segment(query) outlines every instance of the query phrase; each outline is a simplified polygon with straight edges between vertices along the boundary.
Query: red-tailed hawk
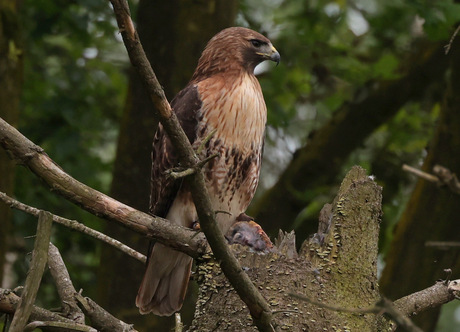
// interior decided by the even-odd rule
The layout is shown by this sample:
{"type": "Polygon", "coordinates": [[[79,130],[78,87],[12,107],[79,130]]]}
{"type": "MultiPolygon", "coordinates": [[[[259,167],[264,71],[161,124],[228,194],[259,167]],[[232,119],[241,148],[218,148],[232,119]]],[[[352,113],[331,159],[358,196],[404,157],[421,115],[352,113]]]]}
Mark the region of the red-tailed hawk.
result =
{"type": "MultiPolygon", "coordinates": [[[[204,168],[207,187],[215,211],[225,211],[215,215],[224,235],[246,210],[254,195],[258,184],[266,120],[266,107],[260,85],[254,74],[254,68],[260,63],[266,60],[279,62],[280,56],[269,40],[261,34],[246,28],[234,27],[221,31],[209,41],[199,60],[198,65],[190,82],[172,101],[171,105],[191,143],[197,148],[212,131],[216,131],[200,154],[200,160],[217,153],[218,157],[210,161],[204,168]]],[[[136,304],[142,314],[152,312],[158,315],[170,315],[181,308],[189,280],[193,258],[156,242],[150,255],[145,274],[136,299],[136,304]]],[[[197,220],[197,214],[186,180],[174,180],[166,175],[165,171],[178,166],[178,160],[169,139],[160,124],[153,145],[150,213],[190,228],[197,220]]]]}

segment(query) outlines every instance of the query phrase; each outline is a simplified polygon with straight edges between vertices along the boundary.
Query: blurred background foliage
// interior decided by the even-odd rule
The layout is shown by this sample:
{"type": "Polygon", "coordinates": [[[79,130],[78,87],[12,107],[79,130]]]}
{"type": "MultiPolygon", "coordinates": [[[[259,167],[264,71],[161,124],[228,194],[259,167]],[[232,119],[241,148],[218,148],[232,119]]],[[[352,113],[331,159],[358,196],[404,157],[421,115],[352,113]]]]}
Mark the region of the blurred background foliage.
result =
{"type": "MultiPolygon", "coordinates": [[[[426,1],[376,0],[327,1],[275,0],[240,0],[235,24],[249,27],[267,35],[282,55],[282,62],[276,69],[266,63],[260,67],[259,75],[268,109],[268,127],[261,181],[252,212],[259,217],[270,188],[276,185],[297,152],[314,139],[316,135],[341,109],[372,97],[372,93],[405,77],[413,70],[414,59],[423,60],[431,55],[425,49],[439,44],[438,53],[448,41],[460,17],[460,5],[451,0],[426,1]]],[[[23,47],[24,68],[18,127],[23,134],[40,146],[67,172],[80,181],[103,192],[110,192],[120,124],[127,97],[129,63],[109,3],[102,1],[24,0],[18,11],[23,47]]],[[[345,156],[337,172],[331,173],[334,180],[290,192],[304,206],[286,220],[257,220],[264,226],[289,230],[297,228],[300,241],[315,231],[315,221],[323,204],[331,200],[344,173],[355,163],[364,166],[384,188],[384,211],[380,246],[383,258],[391,242],[394,227],[404,210],[417,179],[400,170],[403,163],[421,168],[440,113],[448,70],[444,70],[426,86],[420,95],[408,98],[394,114],[384,119],[345,156]]],[[[95,288],[100,260],[101,247],[97,241],[55,225],[53,240],[63,254],[76,288],[83,288],[87,296],[96,297],[98,292],[95,288]]],[[[53,194],[25,169],[16,168],[14,194],[22,202],[76,220],[101,231],[105,223],[53,194]]],[[[32,247],[36,224],[34,218],[15,211],[8,240],[9,263],[14,265],[3,277],[3,287],[12,287],[23,282],[27,268],[26,255],[32,247]]],[[[460,331],[460,310],[452,303],[446,310],[437,331],[460,331]]],[[[45,281],[38,302],[48,307],[58,305],[53,287],[45,281]]],[[[334,163],[333,153],[321,157],[334,163]]],[[[139,2],[131,2],[134,17],[139,2]]],[[[367,117],[358,119],[365,127],[367,117]]]]}

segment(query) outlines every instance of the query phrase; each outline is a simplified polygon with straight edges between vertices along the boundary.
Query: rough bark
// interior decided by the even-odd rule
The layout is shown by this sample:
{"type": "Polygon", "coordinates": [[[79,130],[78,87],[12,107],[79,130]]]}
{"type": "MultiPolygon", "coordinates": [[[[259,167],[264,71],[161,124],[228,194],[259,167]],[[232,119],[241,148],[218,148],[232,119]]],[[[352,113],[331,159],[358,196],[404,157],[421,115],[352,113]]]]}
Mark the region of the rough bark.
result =
{"type": "Polygon", "coordinates": [[[199,256],[206,248],[206,241],[203,234],[198,234],[191,229],[178,226],[164,219],[141,212],[81,183],[66,173],[39,147],[22,135],[14,128],[0,118],[0,145],[19,163],[28,168],[57,194],[97,216],[120,223],[129,229],[156,240],[185,253],[193,257],[199,256]]]}
{"type": "MultiPolygon", "coordinates": [[[[207,41],[218,31],[232,24],[236,15],[237,1],[216,0],[207,2],[177,1],[162,2],[145,0],[140,1],[137,16],[137,27],[143,46],[159,80],[165,88],[166,96],[170,99],[182,88],[186,85],[192,74],[202,50],[207,41]]],[[[136,71],[132,68],[129,73],[130,79],[126,103],[121,125],[111,193],[115,197],[128,204],[143,211],[147,211],[150,191],[151,146],[157,123],[154,117],[153,106],[136,71]]],[[[122,319],[133,322],[142,329],[153,329],[157,323],[166,329],[166,325],[174,323],[171,318],[162,319],[154,316],[140,316],[133,304],[144,270],[143,266],[134,261],[127,261],[125,257],[115,252],[110,247],[104,247],[102,257],[107,265],[99,271],[99,298],[102,304],[122,319]],[[113,274],[109,272],[114,270],[122,263],[126,273],[113,274]]],[[[106,232],[111,236],[121,239],[127,244],[142,252],[147,252],[148,241],[140,241],[139,236],[128,232],[124,229],[110,226],[106,232]]],[[[188,314],[184,314],[184,320],[189,321],[193,310],[189,309],[188,314]]]]}
{"type": "MultiPolygon", "coordinates": [[[[386,265],[380,282],[383,294],[393,299],[408,294],[432,284],[435,280],[445,277],[442,269],[449,268],[457,272],[460,267],[460,260],[456,250],[440,250],[439,248],[426,246],[426,241],[460,241],[460,234],[458,230],[458,217],[460,213],[459,197],[447,188],[440,188],[425,180],[419,179],[405,210],[396,228],[394,237],[386,259],[386,265]]],[[[449,75],[440,117],[433,140],[430,145],[422,170],[430,172],[437,163],[451,170],[460,170],[460,96],[458,92],[460,88],[460,48],[455,44],[448,56],[451,70],[449,75]]],[[[415,320],[424,331],[432,331],[435,327],[439,311],[439,307],[426,313],[415,320]]]]}
{"type": "MultiPolygon", "coordinates": [[[[252,253],[246,248],[234,247],[244,269],[268,301],[273,312],[273,320],[278,330],[315,331],[329,330],[376,331],[388,327],[388,323],[375,314],[358,315],[325,309],[321,304],[350,309],[367,308],[375,304],[380,298],[378,289],[376,264],[378,235],[381,212],[381,188],[366,175],[364,170],[355,166],[346,177],[332,206],[326,206],[320,219],[320,226],[317,234],[309,241],[304,242],[299,253],[296,252],[294,234],[283,235],[278,242],[276,251],[265,255],[252,253]],[[290,293],[302,295],[321,305],[314,304],[291,297],[290,293]]],[[[221,272],[218,263],[212,259],[199,263],[196,275],[200,286],[199,295],[194,320],[188,331],[212,331],[216,330],[241,331],[256,331],[246,308],[221,272]]]]}
{"type": "MultiPolygon", "coordinates": [[[[359,147],[365,139],[380,126],[392,118],[404,104],[412,100],[421,100],[432,83],[441,81],[448,65],[441,43],[429,44],[418,45],[417,49],[402,67],[407,68],[399,79],[373,82],[362,88],[354,100],[343,104],[326,124],[315,132],[309,137],[306,145],[295,152],[292,160],[273,187],[268,190],[251,208],[249,214],[257,219],[269,235],[275,235],[279,228],[287,230],[292,229],[292,225],[297,216],[312,201],[303,193],[314,188],[328,188],[338,182],[337,176],[352,151],[359,147]]],[[[314,222],[305,222],[295,231],[306,236],[314,231],[314,222]]]]}
{"type": "MultiPolygon", "coordinates": [[[[21,32],[19,21],[18,12],[19,1],[11,0],[0,1],[0,106],[0,116],[16,127],[19,115],[19,101],[22,88],[23,70],[23,64],[21,32]]],[[[2,284],[3,274],[3,269],[8,242],[7,240],[11,230],[11,223],[12,211],[6,206],[0,204],[0,218],[2,225],[2,230],[0,233],[0,284],[2,284]]],[[[0,191],[12,195],[14,184],[14,162],[6,155],[5,151],[0,151],[0,191]]]]}

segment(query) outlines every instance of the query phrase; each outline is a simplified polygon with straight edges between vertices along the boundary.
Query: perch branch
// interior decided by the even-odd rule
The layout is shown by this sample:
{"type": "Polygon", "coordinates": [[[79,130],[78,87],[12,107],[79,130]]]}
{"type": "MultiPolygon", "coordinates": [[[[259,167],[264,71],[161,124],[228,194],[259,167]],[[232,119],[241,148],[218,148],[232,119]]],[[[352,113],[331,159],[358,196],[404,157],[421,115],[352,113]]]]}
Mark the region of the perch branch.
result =
{"type": "Polygon", "coordinates": [[[25,137],[0,117],[0,145],[16,160],[28,168],[48,185],[54,192],[95,215],[121,224],[140,234],[145,235],[173,248],[183,252],[195,258],[206,251],[206,241],[201,234],[196,235],[193,230],[175,225],[164,219],[141,212],[81,183],[66,173],[39,147],[25,137]]]}
{"type": "MultiPolygon", "coordinates": [[[[52,214],[53,222],[57,223],[90,236],[102,241],[112,246],[126,254],[138,260],[144,264],[146,260],[146,257],[140,253],[129,247],[119,241],[112,238],[102,233],[92,229],[74,220],[71,220],[52,214]]],[[[0,191],[0,201],[2,201],[10,207],[19,210],[37,217],[41,210],[30,206],[20,202],[10,197],[4,193],[0,191]]]]}
{"type": "MultiPolygon", "coordinates": [[[[197,172],[188,178],[193,198],[199,218],[201,227],[212,249],[215,256],[219,262],[222,270],[240,297],[248,307],[254,323],[260,331],[273,331],[271,310],[268,304],[246,274],[242,272],[241,266],[230,250],[222,233],[215,220],[215,214],[205,184],[203,172],[197,172]]],[[[187,168],[193,168],[199,161],[175,114],[172,110],[145,54],[131,19],[128,6],[126,0],[111,0],[118,25],[130,59],[142,80],[156,109],[156,114],[177,152],[182,165],[187,168]]]]}
{"type": "Polygon", "coordinates": [[[38,289],[40,284],[47,260],[48,248],[51,236],[52,220],[51,214],[47,212],[40,212],[38,219],[37,234],[34,245],[31,265],[26,278],[24,289],[14,315],[9,331],[12,332],[22,332],[28,321],[32,311],[38,289]]]}
{"type": "Polygon", "coordinates": [[[74,296],[75,290],[64,262],[57,247],[50,243],[48,253],[48,265],[59,295],[64,313],[66,317],[79,324],[85,324],[85,318],[83,312],[78,306],[74,296]]]}

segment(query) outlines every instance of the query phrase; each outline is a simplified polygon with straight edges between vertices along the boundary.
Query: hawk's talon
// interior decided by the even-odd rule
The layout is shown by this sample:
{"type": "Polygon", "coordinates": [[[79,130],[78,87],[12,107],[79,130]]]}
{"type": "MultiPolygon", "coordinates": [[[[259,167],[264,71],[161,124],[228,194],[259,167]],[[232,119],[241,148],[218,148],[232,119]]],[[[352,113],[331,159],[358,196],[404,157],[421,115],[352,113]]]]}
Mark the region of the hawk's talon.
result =
{"type": "Polygon", "coordinates": [[[201,229],[200,222],[198,221],[194,221],[191,226],[191,230],[192,229],[195,231],[201,231],[201,229]]]}
{"type": "Polygon", "coordinates": [[[187,168],[177,167],[169,169],[164,172],[166,176],[173,178],[175,180],[194,174],[198,169],[200,169],[207,163],[211,160],[219,156],[218,152],[215,154],[211,155],[200,161],[193,167],[187,168]]]}

